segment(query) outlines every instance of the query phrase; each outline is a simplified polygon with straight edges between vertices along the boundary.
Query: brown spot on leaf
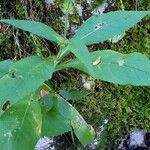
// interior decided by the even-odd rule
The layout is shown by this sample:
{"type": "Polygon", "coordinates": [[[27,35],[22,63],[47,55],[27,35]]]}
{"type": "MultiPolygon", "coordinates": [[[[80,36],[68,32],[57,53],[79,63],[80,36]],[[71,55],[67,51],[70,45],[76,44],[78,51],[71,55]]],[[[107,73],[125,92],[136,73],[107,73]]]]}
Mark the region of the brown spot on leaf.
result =
{"type": "Polygon", "coordinates": [[[95,66],[101,63],[101,57],[100,56],[93,62],[93,66],[95,66]]]}
{"type": "Polygon", "coordinates": [[[40,92],[40,96],[43,97],[48,94],[49,94],[49,92],[43,89],[41,89],[40,92]]]}

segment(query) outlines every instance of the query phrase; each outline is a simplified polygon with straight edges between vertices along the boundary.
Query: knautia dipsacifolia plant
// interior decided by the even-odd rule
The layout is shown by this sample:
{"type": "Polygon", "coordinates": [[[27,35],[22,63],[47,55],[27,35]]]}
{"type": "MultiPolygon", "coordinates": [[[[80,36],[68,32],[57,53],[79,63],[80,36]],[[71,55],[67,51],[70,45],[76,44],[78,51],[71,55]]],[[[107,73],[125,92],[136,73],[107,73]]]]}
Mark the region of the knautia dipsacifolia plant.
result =
{"type": "Polygon", "coordinates": [[[95,79],[106,81],[123,85],[128,84],[136,86],[150,86],[150,60],[144,55],[136,52],[128,54],[123,54],[113,50],[100,50],[92,52],[89,52],[87,46],[97,43],[103,42],[123,33],[140,21],[143,18],[150,13],[149,11],[113,11],[97,16],[93,16],[83,23],[74,36],[70,39],[66,39],[66,32],[63,37],[57,33],[50,27],[42,23],[33,21],[8,19],[0,20],[0,22],[10,25],[51,41],[57,43],[60,49],[57,56],[50,56],[46,57],[39,55],[30,56],[17,61],[9,60],[0,61],[0,105],[1,109],[0,120],[0,150],[21,150],[19,149],[26,150],[34,149],[36,142],[43,135],[51,137],[62,134],[72,130],[83,145],[89,144],[94,139],[95,133],[91,125],[88,125],[86,122],[76,109],[65,99],[58,94],[45,83],[45,81],[50,80],[53,74],[57,71],[61,71],[67,68],[73,68],[78,69],[90,75],[95,79]],[[61,60],[71,53],[77,58],[61,62],[61,60]]]}

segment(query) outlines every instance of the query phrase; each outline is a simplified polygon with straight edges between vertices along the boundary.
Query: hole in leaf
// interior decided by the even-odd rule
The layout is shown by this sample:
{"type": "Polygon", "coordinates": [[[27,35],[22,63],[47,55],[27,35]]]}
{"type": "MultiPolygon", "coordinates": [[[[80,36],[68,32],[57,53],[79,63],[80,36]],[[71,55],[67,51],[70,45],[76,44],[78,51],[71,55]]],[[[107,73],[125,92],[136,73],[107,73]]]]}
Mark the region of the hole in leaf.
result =
{"type": "Polygon", "coordinates": [[[101,28],[106,24],[104,23],[99,23],[95,25],[94,28],[96,30],[100,29],[101,28]]]}
{"type": "Polygon", "coordinates": [[[12,71],[11,76],[12,78],[16,78],[14,71],[13,73],[12,71]]]}
{"type": "Polygon", "coordinates": [[[10,105],[10,101],[7,100],[4,104],[2,108],[3,111],[7,111],[5,110],[9,109],[10,105]]]}

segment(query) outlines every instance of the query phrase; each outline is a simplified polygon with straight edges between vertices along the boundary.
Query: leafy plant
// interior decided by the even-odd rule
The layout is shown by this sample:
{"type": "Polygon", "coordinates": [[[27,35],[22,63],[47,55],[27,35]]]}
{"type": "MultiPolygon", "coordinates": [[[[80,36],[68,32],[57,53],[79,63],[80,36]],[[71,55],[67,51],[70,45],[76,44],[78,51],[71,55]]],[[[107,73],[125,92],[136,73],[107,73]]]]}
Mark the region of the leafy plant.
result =
{"type": "MultiPolygon", "coordinates": [[[[16,61],[10,60],[0,61],[0,104],[1,110],[0,117],[0,145],[1,149],[10,149],[19,150],[21,146],[23,150],[30,149],[34,149],[36,143],[39,138],[44,135],[52,137],[53,136],[59,135],[72,130],[83,145],[91,143],[95,136],[95,132],[91,125],[88,125],[86,122],[76,109],[64,98],[67,97],[75,99],[73,94],[65,91],[61,91],[63,97],[61,96],[47,85],[44,82],[52,78],[53,73],[68,68],[75,68],[91,75],[93,78],[124,85],[125,84],[140,86],[150,86],[150,60],[146,56],[139,53],[122,54],[111,50],[101,50],[93,52],[89,52],[87,46],[96,43],[103,42],[123,33],[140,21],[145,16],[150,13],[149,11],[114,11],[98,16],[93,16],[83,23],[72,39],[66,39],[66,27],[65,30],[64,36],[58,35],[53,29],[42,23],[31,21],[8,19],[0,20],[0,22],[8,24],[46,39],[54,42],[58,44],[60,48],[60,50],[56,56],[50,56],[46,58],[40,54],[41,55],[32,56],[16,61]],[[73,53],[76,58],[65,62],[60,61],[69,53],[73,53]]],[[[66,19],[68,12],[64,11],[66,14],[66,19]]]]}

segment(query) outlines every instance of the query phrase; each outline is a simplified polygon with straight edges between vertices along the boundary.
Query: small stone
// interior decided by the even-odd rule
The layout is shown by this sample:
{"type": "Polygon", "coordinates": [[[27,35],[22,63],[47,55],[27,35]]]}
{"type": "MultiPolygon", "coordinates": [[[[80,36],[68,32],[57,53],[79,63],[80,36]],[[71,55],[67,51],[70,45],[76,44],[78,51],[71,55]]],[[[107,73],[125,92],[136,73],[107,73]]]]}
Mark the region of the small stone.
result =
{"type": "Polygon", "coordinates": [[[79,16],[82,16],[83,10],[83,8],[81,4],[76,4],[75,6],[78,12],[79,16]]]}
{"type": "Polygon", "coordinates": [[[35,150],[50,150],[48,149],[52,150],[56,150],[55,145],[55,141],[54,140],[47,137],[44,137],[40,138],[35,147],[35,150]]]}
{"type": "Polygon", "coordinates": [[[45,0],[45,2],[47,5],[54,4],[54,0],[45,0]]]}
{"type": "Polygon", "coordinates": [[[149,144],[146,140],[147,138],[147,134],[148,132],[146,130],[142,129],[138,129],[126,135],[124,139],[122,139],[121,143],[118,148],[118,150],[148,150],[150,149],[149,144]]]}
{"type": "Polygon", "coordinates": [[[85,89],[90,90],[91,90],[93,86],[95,83],[92,81],[88,81],[84,83],[83,86],[85,89]]]}

